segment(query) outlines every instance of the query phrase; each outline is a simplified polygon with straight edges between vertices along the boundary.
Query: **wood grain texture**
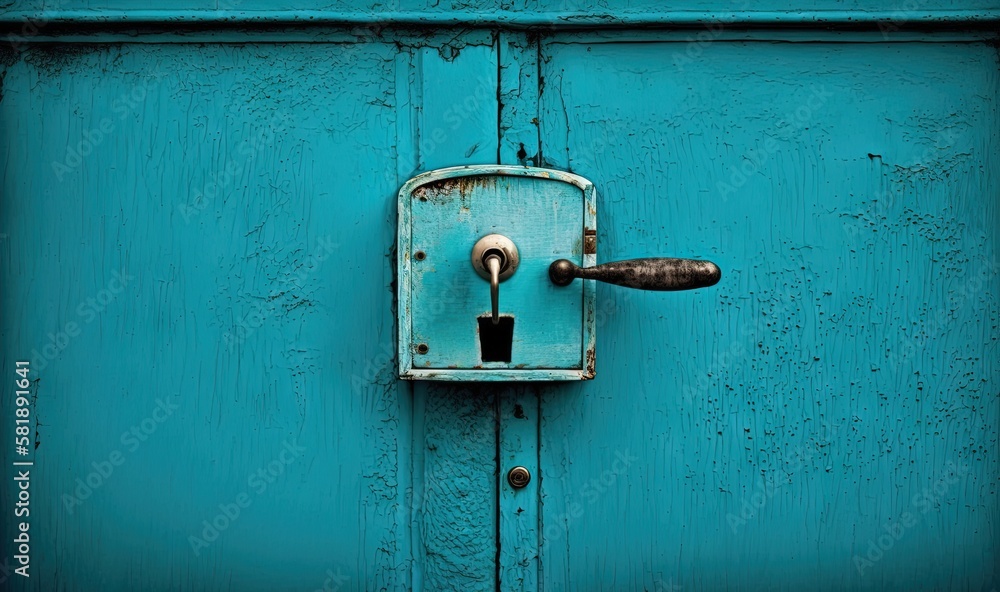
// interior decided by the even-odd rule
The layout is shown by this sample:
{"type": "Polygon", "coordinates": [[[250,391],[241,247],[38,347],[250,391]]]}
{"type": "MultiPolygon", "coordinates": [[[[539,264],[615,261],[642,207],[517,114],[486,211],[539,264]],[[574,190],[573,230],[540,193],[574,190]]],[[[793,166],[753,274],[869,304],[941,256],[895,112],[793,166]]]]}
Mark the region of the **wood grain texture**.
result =
{"type": "MultiPolygon", "coordinates": [[[[417,168],[420,105],[409,84],[423,74],[410,68],[421,50],[448,64],[469,44],[492,44],[492,36],[450,34],[356,44],[213,43],[32,46],[3,53],[0,134],[4,366],[33,357],[38,428],[33,497],[33,577],[16,583],[23,590],[161,589],[342,590],[412,589],[411,393],[395,378],[393,284],[395,191],[417,168]],[[96,474],[114,453],[125,459],[106,477],[96,474]],[[96,484],[68,503],[88,477],[96,484]]],[[[495,508],[495,437],[469,451],[488,479],[469,485],[495,508]]],[[[489,550],[480,571],[493,582],[494,522],[490,517],[480,539],[489,550]]],[[[444,413],[447,423],[430,431],[440,438],[457,415],[444,413]]],[[[2,488],[2,507],[11,508],[13,489],[2,488]]],[[[436,85],[458,71],[441,68],[436,85]]],[[[10,399],[3,398],[2,416],[11,418],[10,399]]],[[[492,410],[483,417],[494,434],[492,410]]],[[[459,163],[460,155],[438,156],[459,163]]]]}
{"type": "Polygon", "coordinates": [[[549,387],[532,385],[519,385],[505,388],[499,400],[498,424],[499,428],[499,505],[498,578],[500,591],[530,591],[539,589],[539,564],[540,520],[538,456],[540,391],[549,387]],[[513,467],[526,467],[532,478],[524,488],[516,489],[508,483],[507,474],[513,467]]]}
{"type": "MultiPolygon", "coordinates": [[[[77,36],[44,27],[29,40],[66,40],[66,46],[16,42],[0,54],[0,339],[5,369],[17,358],[35,358],[36,460],[33,520],[35,576],[19,589],[462,590],[517,589],[992,589],[997,583],[998,265],[1000,131],[996,49],[980,36],[717,32],[718,5],[697,1],[686,13],[641,2],[608,6],[532,4],[511,25],[707,24],[708,42],[685,31],[550,35],[534,59],[528,37],[495,39],[484,27],[508,19],[491,5],[402,4],[378,15],[340,3],[287,3],[241,12],[232,26],[312,18],[464,23],[478,30],[245,31],[77,36]],[[600,285],[595,318],[602,335],[597,382],[549,387],[402,385],[395,380],[393,286],[395,190],[413,174],[443,166],[516,160],[524,137],[526,158],[586,175],[601,188],[601,259],[647,255],[710,256],[723,266],[724,282],[708,293],[642,294],[600,285]],[[504,492],[504,468],[532,462],[532,426],[541,445],[534,490],[504,492]],[[542,142],[532,141],[533,68],[540,68],[542,142]],[[191,547],[210,521],[226,525],[205,547],[191,547]],[[536,495],[544,519],[534,527],[521,502],[536,495]],[[243,494],[249,502],[234,519],[226,515],[243,494]],[[125,461],[102,477],[115,452],[125,461]]],[[[915,14],[861,4],[816,1],[803,12],[753,17],[816,23],[849,18],[907,28],[968,17],[977,28],[995,21],[996,2],[935,3],[915,14]]],[[[159,6],[94,1],[60,5],[78,22],[223,22],[237,9],[220,2],[159,6]]],[[[5,31],[23,31],[28,12],[56,6],[5,2],[0,14],[5,31]]],[[[1,488],[5,519],[14,490],[1,488]]]]}
{"type": "Polygon", "coordinates": [[[484,389],[477,385],[443,385],[431,383],[415,383],[414,390],[416,416],[415,473],[414,518],[419,534],[416,540],[417,563],[414,567],[414,590],[463,590],[480,591],[495,590],[496,580],[497,484],[496,457],[496,391],[484,389]]]}
{"type": "Polygon", "coordinates": [[[541,452],[543,519],[542,569],[545,589],[714,590],[985,589],[997,586],[1000,375],[997,334],[1000,321],[1000,135],[997,51],[990,43],[753,43],[726,39],[701,45],[655,42],[649,33],[643,43],[616,43],[612,36],[555,36],[543,40],[542,146],[545,160],[591,178],[599,188],[599,261],[650,255],[712,258],[723,268],[723,281],[707,290],[668,295],[598,286],[598,380],[554,389],[542,401],[541,452]]]}
{"type": "MultiPolygon", "coordinates": [[[[413,590],[493,590],[496,584],[497,498],[497,458],[496,393],[472,384],[447,384],[413,383],[413,451],[413,590]]],[[[493,161],[497,147],[495,92],[497,81],[496,50],[493,34],[474,33],[455,37],[455,46],[429,47],[415,50],[405,66],[409,92],[410,123],[417,141],[413,149],[404,151],[401,158],[411,166],[407,177],[448,165],[481,164],[493,161]]]]}
{"type": "MultiPolygon", "coordinates": [[[[538,458],[540,387],[520,385],[505,390],[498,399],[498,516],[499,522],[498,555],[498,591],[532,591],[540,588],[539,544],[540,540],[540,479],[538,458]],[[517,466],[525,467],[533,477],[525,487],[515,490],[507,481],[507,472],[517,466]]],[[[499,124],[499,159],[504,164],[537,164],[539,155],[538,110],[539,73],[537,37],[524,33],[502,32],[498,41],[500,55],[499,88],[500,113],[499,124]]]]}
{"type": "Polygon", "coordinates": [[[346,0],[183,0],[168,6],[161,2],[138,2],[126,0],[80,0],[53,2],[4,0],[0,5],[0,22],[8,26],[16,36],[34,35],[34,29],[54,24],[95,25],[114,23],[154,23],[184,27],[194,23],[209,23],[219,26],[238,26],[250,23],[280,23],[301,25],[363,23],[383,25],[400,24],[423,26],[446,25],[566,28],[574,27],[673,26],[685,27],[734,23],[771,26],[775,23],[876,28],[883,32],[926,26],[946,26],[962,23],[988,28],[1000,20],[1000,8],[994,0],[925,0],[894,4],[864,0],[815,0],[801,3],[791,11],[786,4],[770,0],[766,2],[703,0],[665,3],[654,0],[588,0],[577,2],[562,0],[475,1],[402,0],[353,2],[346,0]]]}
{"type": "Polygon", "coordinates": [[[500,136],[499,163],[533,166],[541,166],[538,153],[539,134],[538,125],[538,94],[540,90],[537,35],[512,31],[501,31],[498,42],[500,58],[499,113],[499,132],[500,136]]]}

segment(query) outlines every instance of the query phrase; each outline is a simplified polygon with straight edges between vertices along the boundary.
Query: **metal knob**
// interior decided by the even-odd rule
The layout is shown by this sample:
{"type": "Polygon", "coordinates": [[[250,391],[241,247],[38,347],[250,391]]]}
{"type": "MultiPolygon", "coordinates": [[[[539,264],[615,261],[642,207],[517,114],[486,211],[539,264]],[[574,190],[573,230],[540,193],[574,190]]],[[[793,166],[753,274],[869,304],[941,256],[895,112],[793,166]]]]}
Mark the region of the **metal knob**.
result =
{"type": "Polygon", "coordinates": [[[721,279],[721,269],[710,261],[672,258],[643,258],[605,263],[587,268],[581,268],[569,260],[561,259],[552,263],[549,268],[549,277],[556,286],[568,286],[575,278],[590,279],[637,289],[657,291],[674,291],[694,289],[715,285],[721,279]]]}
{"type": "Polygon", "coordinates": [[[482,237],[475,245],[472,252],[472,265],[481,277],[490,281],[492,314],[492,323],[495,325],[499,324],[499,284],[511,276],[516,270],[519,265],[519,256],[517,248],[509,238],[498,234],[493,234],[482,237]]]}
{"type": "Polygon", "coordinates": [[[521,466],[517,466],[509,470],[507,477],[508,482],[513,488],[518,489],[523,488],[530,482],[531,476],[527,468],[521,466]]]}

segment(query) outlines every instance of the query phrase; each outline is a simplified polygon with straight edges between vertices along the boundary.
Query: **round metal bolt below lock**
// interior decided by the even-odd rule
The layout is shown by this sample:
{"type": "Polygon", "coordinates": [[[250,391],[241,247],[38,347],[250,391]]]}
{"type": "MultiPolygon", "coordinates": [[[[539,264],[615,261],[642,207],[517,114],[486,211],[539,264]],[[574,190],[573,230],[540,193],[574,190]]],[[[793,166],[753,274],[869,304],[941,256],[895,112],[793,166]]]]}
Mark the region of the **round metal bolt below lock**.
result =
{"type": "Polygon", "coordinates": [[[518,466],[509,470],[507,477],[508,482],[513,488],[518,489],[525,487],[529,483],[531,478],[530,473],[524,466],[518,466]]]}

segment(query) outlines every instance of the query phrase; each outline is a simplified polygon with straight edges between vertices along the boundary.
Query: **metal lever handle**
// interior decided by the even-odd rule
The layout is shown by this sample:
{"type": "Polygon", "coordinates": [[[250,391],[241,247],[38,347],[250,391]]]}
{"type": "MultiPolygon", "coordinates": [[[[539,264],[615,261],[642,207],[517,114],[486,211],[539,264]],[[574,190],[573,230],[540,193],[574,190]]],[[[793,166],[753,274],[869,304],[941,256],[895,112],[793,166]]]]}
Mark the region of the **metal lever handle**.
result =
{"type": "Polygon", "coordinates": [[[492,325],[499,325],[499,284],[510,277],[518,268],[520,259],[517,248],[511,240],[505,236],[497,234],[493,234],[482,237],[474,246],[472,252],[472,265],[479,275],[490,282],[492,309],[492,325]]]}
{"type": "Polygon", "coordinates": [[[495,325],[499,324],[499,278],[502,262],[500,255],[492,254],[485,258],[484,263],[488,269],[490,274],[491,301],[492,305],[492,324],[495,325]]]}
{"type": "Polygon", "coordinates": [[[711,286],[717,283],[721,277],[721,270],[711,261],[671,258],[642,258],[605,263],[587,268],[581,268],[569,260],[561,259],[552,263],[549,268],[549,277],[556,286],[568,286],[575,278],[590,279],[637,289],[657,291],[674,291],[694,289],[711,286]]]}

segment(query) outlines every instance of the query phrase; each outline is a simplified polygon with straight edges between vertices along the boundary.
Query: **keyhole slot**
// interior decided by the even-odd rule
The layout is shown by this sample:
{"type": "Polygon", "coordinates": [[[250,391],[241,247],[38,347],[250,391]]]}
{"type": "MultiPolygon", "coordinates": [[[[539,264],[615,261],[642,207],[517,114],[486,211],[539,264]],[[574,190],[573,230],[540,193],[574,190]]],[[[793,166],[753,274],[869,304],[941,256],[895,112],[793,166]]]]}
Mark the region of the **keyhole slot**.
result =
{"type": "Polygon", "coordinates": [[[510,363],[512,358],[512,344],[514,324],[514,317],[509,315],[500,316],[498,324],[493,324],[491,315],[484,315],[477,318],[479,331],[480,346],[482,362],[497,362],[510,363]]]}
{"type": "Polygon", "coordinates": [[[492,234],[480,238],[473,247],[471,255],[471,262],[478,275],[488,281],[492,280],[488,262],[493,257],[497,257],[500,263],[499,281],[502,282],[514,274],[519,265],[519,256],[518,249],[510,239],[502,235],[492,234]]]}
{"type": "Polygon", "coordinates": [[[486,262],[492,255],[500,259],[500,273],[506,271],[510,264],[509,259],[503,250],[495,248],[491,248],[484,251],[482,258],[485,267],[486,262]]]}

